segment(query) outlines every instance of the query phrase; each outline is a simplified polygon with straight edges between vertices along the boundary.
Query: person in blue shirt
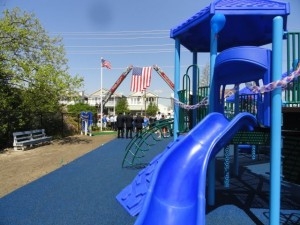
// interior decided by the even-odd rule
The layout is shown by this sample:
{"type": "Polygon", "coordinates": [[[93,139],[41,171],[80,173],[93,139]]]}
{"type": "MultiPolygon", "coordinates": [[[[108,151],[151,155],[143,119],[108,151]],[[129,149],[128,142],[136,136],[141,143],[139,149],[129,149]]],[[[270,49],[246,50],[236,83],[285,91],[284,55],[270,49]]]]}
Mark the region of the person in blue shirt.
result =
{"type": "Polygon", "coordinates": [[[147,128],[149,124],[149,120],[147,116],[144,116],[143,128],[147,128]]]}
{"type": "Polygon", "coordinates": [[[102,127],[105,128],[107,127],[107,119],[106,115],[103,115],[102,120],[102,127]]]}

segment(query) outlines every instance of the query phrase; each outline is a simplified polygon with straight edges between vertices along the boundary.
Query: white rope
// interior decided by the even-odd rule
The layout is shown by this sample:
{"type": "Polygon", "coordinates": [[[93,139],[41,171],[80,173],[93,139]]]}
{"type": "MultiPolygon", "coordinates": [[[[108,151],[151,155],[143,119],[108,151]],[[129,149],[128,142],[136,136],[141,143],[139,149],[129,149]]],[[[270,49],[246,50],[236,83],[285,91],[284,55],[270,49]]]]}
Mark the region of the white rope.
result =
{"type": "MultiPolygon", "coordinates": [[[[285,77],[281,80],[275,81],[261,87],[253,85],[254,86],[249,87],[251,91],[255,94],[260,93],[264,94],[262,93],[270,92],[276,89],[277,88],[286,88],[288,84],[298,77],[300,76],[300,63],[299,61],[298,68],[294,71],[290,74],[291,75],[285,77]]],[[[191,110],[196,109],[200,107],[207,106],[208,104],[208,97],[206,96],[198,103],[194,105],[189,105],[179,101],[178,99],[173,98],[174,102],[174,104],[178,105],[178,106],[187,110],[191,110]]]]}

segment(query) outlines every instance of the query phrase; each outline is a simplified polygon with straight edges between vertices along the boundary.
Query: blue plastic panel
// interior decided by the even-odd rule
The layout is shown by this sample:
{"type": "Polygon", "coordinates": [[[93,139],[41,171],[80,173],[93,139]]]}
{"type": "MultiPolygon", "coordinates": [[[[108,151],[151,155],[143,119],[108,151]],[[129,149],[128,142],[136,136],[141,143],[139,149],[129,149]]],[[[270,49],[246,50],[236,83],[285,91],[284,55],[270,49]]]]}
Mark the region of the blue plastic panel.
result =
{"type": "MultiPolygon", "coordinates": [[[[238,84],[253,81],[257,81],[262,80],[264,85],[269,84],[271,80],[271,50],[265,48],[249,46],[243,46],[239,47],[235,47],[225,50],[219,54],[216,58],[214,73],[214,89],[216,92],[214,102],[214,111],[224,113],[224,99],[220,100],[219,98],[220,94],[220,89],[221,85],[238,84]]],[[[257,119],[259,124],[263,126],[270,126],[270,114],[271,116],[270,107],[270,93],[268,92],[264,94],[263,101],[257,108],[257,119]]]]}
{"type": "Polygon", "coordinates": [[[144,205],[135,225],[164,225],[168,224],[177,225],[188,225],[205,224],[205,205],[206,173],[209,160],[217,154],[240,129],[250,128],[256,125],[256,121],[254,117],[247,113],[242,113],[237,116],[230,122],[221,114],[215,113],[211,113],[199,124],[177,143],[170,148],[166,154],[161,158],[154,171],[144,205]]]}
{"type": "Polygon", "coordinates": [[[224,14],[226,18],[226,22],[225,26],[219,34],[218,45],[218,50],[222,51],[230,47],[246,45],[260,46],[262,45],[272,43],[272,28],[273,18],[276,16],[282,16],[284,21],[284,30],[286,30],[287,21],[287,17],[290,13],[290,8],[289,3],[275,0],[215,0],[208,6],[201,10],[181,24],[170,30],[170,38],[179,39],[180,43],[192,52],[210,52],[210,21],[214,14],[219,13],[224,14]]]}

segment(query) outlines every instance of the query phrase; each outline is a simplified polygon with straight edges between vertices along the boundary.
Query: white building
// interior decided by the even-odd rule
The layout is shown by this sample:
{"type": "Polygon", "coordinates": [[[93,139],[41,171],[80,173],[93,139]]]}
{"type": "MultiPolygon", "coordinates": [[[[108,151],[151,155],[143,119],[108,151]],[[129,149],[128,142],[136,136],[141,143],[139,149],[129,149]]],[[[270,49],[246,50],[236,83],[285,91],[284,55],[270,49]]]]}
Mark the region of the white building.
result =
{"type": "Polygon", "coordinates": [[[84,93],[84,91],[80,91],[80,93],[79,91],[75,98],[67,97],[62,98],[59,102],[61,105],[73,105],[80,102],[84,103],[88,103],[88,98],[84,93]]]}
{"type": "MultiPolygon", "coordinates": [[[[140,113],[143,115],[145,114],[145,111],[151,102],[157,105],[161,113],[167,115],[167,114],[170,110],[171,109],[166,106],[158,103],[159,97],[159,96],[154,94],[150,92],[138,92],[130,94],[127,98],[128,108],[133,114],[140,113]]],[[[115,107],[117,103],[122,97],[127,97],[123,95],[115,92],[108,100],[105,105],[104,108],[103,112],[108,115],[112,115],[111,114],[115,115],[115,107]]],[[[95,107],[100,106],[101,98],[101,94],[102,92],[102,97],[104,100],[107,94],[108,94],[108,90],[103,88],[101,93],[101,89],[88,96],[88,104],[95,107]]],[[[98,111],[100,115],[100,113],[101,109],[99,107],[98,111]]]]}
{"type": "Polygon", "coordinates": [[[144,93],[142,92],[137,92],[132,94],[127,97],[128,106],[130,110],[133,114],[140,113],[143,115],[144,115],[147,108],[150,103],[151,102],[157,105],[158,100],[158,96],[149,92],[144,93]]]}
{"type": "MultiPolygon", "coordinates": [[[[125,96],[120,93],[115,92],[113,95],[109,96],[109,90],[103,88],[93,93],[86,97],[83,92],[79,94],[82,100],[80,100],[91,106],[96,106],[99,116],[101,113],[101,93],[102,95],[102,100],[108,99],[103,108],[103,113],[107,115],[115,115],[115,107],[120,99],[126,97],[127,99],[129,109],[133,114],[140,113],[145,116],[145,112],[151,102],[157,105],[160,113],[166,115],[172,111],[172,107],[161,104],[159,104],[159,96],[150,92],[138,92],[130,94],[128,97],[125,96]]],[[[66,105],[72,105],[76,103],[73,101],[66,100],[60,102],[66,105]]],[[[169,104],[172,104],[171,100],[169,104]]]]}
{"type": "MultiPolygon", "coordinates": [[[[101,114],[101,93],[102,95],[102,100],[105,100],[108,96],[109,95],[108,90],[103,88],[101,92],[101,89],[95,92],[88,96],[88,103],[90,106],[94,106],[98,108],[98,114],[101,114]]],[[[105,114],[110,115],[115,115],[115,107],[118,101],[123,97],[126,97],[121,94],[116,92],[114,94],[110,96],[104,106],[103,111],[105,114]]]]}

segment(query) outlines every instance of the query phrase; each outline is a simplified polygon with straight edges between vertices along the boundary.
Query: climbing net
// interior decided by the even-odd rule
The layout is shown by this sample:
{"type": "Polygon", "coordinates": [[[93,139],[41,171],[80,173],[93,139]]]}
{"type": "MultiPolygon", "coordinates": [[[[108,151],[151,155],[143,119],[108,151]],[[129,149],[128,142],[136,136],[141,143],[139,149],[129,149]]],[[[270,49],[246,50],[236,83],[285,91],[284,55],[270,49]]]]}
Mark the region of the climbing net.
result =
{"type": "MultiPolygon", "coordinates": [[[[295,79],[300,76],[300,62],[298,65],[298,68],[289,75],[280,80],[275,81],[263,86],[258,86],[254,85],[250,87],[250,89],[254,94],[261,93],[270,92],[274,90],[275,89],[280,88],[285,89],[289,83],[293,81],[295,79]]],[[[179,106],[179,107],[188,110],[192,110],[201,107],[207,106],[208,104],[208,97],[206,96],[198,103],[194,105],[189,105],[179,101],[178,99],[174,98],[173,97],[174,103],[175,104],[179,106]]]]}

